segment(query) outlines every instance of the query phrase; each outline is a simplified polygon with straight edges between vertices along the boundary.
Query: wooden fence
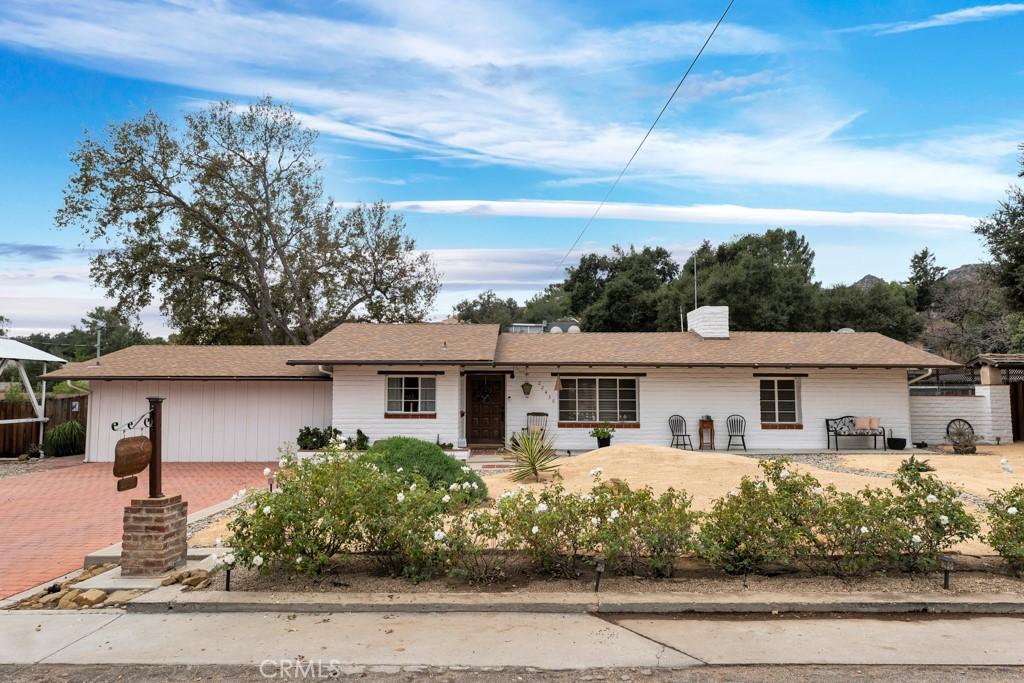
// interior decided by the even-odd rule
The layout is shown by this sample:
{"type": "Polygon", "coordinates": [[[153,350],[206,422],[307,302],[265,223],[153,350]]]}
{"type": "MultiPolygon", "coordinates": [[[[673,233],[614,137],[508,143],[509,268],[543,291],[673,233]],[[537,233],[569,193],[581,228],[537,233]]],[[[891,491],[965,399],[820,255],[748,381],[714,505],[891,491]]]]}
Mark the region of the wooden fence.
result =
{"type": "MultiPolygon", "coordinates": [[[[80,395],[47,396],[45,415],[50,418],[46,425],[47,430],[66,421],[75,420],[86,426],[87,418],[88,394],[80,395]]],[[[39,431],[39,423],[0,424],[0,457],[15,457],[26,452],[32,444],[38,443],[39,431]]],[[[0,401],[0,420],[9,419],[31,418],[35,416],[31,402],[27,401],[0,401]]]]}

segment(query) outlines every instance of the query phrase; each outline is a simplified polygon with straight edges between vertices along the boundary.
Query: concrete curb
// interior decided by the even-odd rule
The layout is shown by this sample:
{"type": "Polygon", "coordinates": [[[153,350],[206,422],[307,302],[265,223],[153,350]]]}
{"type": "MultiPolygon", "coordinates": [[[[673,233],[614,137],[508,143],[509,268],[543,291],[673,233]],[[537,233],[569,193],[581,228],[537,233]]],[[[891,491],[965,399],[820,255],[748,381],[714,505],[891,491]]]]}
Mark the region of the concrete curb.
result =
{"type": "Polygon", "coordinates": [[[885,614],[925,613],[946,614],[1024,614],[1024,594],[970,594],[964,595],[863,593],[790,594],[783,593],[725,594],[676,593],[672,594],[600,593],[420,593],[411,594],[255,592],[195,591],[185,592],[177,585],[160,588],[127,603],[127,611],[143,613],[175,612],[360,613],[420,613],[475,612],[599,614],[751,614],[812,613],[885,614]]]}

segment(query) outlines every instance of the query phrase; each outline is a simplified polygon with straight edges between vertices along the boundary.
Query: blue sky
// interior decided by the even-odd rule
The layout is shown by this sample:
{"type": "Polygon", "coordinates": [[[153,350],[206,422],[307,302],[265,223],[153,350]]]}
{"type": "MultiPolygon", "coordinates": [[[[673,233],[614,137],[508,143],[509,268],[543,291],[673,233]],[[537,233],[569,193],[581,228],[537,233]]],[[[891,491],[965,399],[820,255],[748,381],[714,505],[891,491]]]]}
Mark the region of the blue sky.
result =
{"type": "MultiPolygon", "coordinates": [[[[435,312],[440,317],[459,299],[487,288],[522,299],[560,275],[555,267],[631,152],[723,8],[723,2],[431,2],[422,0],[255,3],[231,0],[158,2],[5,0],[0,7],[0,312],[13,319],[15,332],[66,327],[104,298],[88,281],[88,259],[79,234],[53,230],[53,216],[71,167],[67,156],[82,133],[155,109],[171,120],[213,99],[247,100],[267,94],[292,104],[320,134],[328,191],[340,202],[387,200],[403,212],[419,247],[433,252],[446,282],[435,312]]],[[[656,131],[581,242],[584,252],[626,243],[667,245],[682,261],[695,244],[780,225],[803,231],[817,253],[817,275],[824,283],[851,282],[868,273],[901,280],[912,252],[927,245],[947,267],[985,258],[971,225],[989,213],[1015,178],[1017,146],[1024,138],[1024,65],[1019,58],[1024,3],[976,5],[962,2],[738,2],[656,131]]],[[[164,329],[156,311],[146,311],[144,322],[152,332],[164,329]]]]}

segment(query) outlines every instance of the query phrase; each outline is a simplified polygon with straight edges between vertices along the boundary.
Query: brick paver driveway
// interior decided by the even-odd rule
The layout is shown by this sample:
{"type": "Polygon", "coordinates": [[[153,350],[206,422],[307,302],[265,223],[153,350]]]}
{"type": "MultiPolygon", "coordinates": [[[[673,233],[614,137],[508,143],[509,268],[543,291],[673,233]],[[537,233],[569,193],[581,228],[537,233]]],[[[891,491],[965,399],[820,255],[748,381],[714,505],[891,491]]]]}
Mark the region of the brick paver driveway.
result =
{"type": "MultiPolygon", "coordinates": [[[[11,595],[81,567],[84,556],[94,550],[120,541],[123,508],[132,498],[145,497],[148,484],[147,471],[140,475],[137,489],[120,493],[116,491],[110,463],[91,463],[38,471],[28,474],[0,478],[0,598],[11,595]]],[[[181,493],[191,513],[227,499],[240,489],[267,485],[261,473],[266,463],[164,463],[163,492],[169,495],[181,493]]]]}

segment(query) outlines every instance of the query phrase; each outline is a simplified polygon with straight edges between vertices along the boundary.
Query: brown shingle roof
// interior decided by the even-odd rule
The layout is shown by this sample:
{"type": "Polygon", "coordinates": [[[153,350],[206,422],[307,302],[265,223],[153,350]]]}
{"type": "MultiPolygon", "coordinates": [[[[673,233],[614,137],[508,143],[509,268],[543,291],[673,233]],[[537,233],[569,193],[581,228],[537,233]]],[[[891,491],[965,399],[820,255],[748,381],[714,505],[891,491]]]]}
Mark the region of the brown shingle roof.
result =
{"type": "Polygon", "coordinates": [[[435,323],[389,324],[357,323],[344,323],[309,346],[302,355],[288,361],[293,364],[365,364],[460,363],[476,364],[493,362],[500,326],[495,324],[469,324],[459,325],[435,323]]]}
{"type": "Polygon", "coordinates": [[[172,345],[141,345],[127,348],[101,356],[101,364],[97,366],[95,360],[73,363],[46,375],[46,379],[208,379],[221,378],[330,380],[329,376],[319,372],[315,366],[288,366],[287,361],[308,351],[308,347],[286,346],[204,346],[172,345]]]}
{"type": "Polygon", "coordinates": [[[1015,368],[1024,367],[1024,354],[1014,353],[1008,353],[1004,354],[996,353],[986,353],[978,355],[966,363],[967,366],[977,367],[985,365],[1000,367],[1011,367],[1015,368]]]}
{"type": "Polygon", "coordinates": [[[503,364],[718,366],[827,367],[960,367],[957,363],[920,350],[877,333],[826,333],[732,332],[729,339],[703,339],[691,332],[664,332],[656,333],[502,334],[499,339],[496,361],[503,364]]]}

